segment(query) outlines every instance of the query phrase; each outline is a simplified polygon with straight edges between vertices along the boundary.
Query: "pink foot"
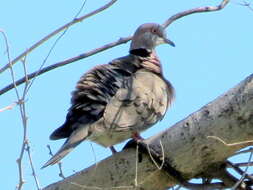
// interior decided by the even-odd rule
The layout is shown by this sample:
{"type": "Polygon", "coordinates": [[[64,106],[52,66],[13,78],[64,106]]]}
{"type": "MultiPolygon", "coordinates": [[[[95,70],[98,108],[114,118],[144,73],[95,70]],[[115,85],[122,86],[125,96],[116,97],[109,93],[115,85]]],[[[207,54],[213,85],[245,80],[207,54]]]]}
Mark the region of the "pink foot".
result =
{"type": "Polygon", "coordinates": [[[132,137],[136,142],[144,140],[144,138],[142,138],[138,132],[133,132],[132,135],[132,137]]]}

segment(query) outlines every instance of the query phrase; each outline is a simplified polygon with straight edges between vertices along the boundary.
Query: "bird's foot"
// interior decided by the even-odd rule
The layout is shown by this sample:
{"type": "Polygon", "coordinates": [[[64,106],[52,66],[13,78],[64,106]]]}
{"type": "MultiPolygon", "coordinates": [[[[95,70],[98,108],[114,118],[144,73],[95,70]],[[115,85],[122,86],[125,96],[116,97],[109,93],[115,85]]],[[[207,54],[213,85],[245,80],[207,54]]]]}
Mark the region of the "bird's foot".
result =
{"type": "Polygon", "coordinates": [[[145,140],[143,137],[142,138],[138,132],[133,132],[132,135],[132,139],[128,141],[124,147],[123,148],[123,149],[132,148],[134,147],[135,149],[137,145],[142,144],[146,144],[142,141],[145,140]]]}
{"type": "Polygon", "coordinates": [[[132,134],[132,138],[137,142],[145,140],[144,139],[144,138],[140,136],[141,135],[137,132],[133,132],[132,134]]]}

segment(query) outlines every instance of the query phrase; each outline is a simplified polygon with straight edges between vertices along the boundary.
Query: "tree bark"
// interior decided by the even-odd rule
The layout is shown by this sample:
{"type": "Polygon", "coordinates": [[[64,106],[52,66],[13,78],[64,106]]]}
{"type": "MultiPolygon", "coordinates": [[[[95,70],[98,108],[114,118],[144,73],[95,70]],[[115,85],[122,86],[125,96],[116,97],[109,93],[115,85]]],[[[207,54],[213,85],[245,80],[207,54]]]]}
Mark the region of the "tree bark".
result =
{"type": "Polygon", "coordinates": [[[253,144],[253,74],[236,86],[199,110],[166,130],[144,141],[149,146],[150,150],[154,150],[161,157],[161,162],[153,161],[150,155],[137,148],[131,146],[112,156],[63,180],[47,186],[42,190],[57,190],[66,189],[70,190],[89,189],[124,189],[162,190],[193,178],[201,177],[210,179],[217,178],[222,180],[225,185],[230,186],[234,184],[229,183],[229,177],[225,171],[224,165],[227,159],[240,149],[253,144]],[[159,168],[162,162],[163,165],[169,164],[173,171],[159,168]],[[173,172],[177,172],[175,176],[173,172]]]}

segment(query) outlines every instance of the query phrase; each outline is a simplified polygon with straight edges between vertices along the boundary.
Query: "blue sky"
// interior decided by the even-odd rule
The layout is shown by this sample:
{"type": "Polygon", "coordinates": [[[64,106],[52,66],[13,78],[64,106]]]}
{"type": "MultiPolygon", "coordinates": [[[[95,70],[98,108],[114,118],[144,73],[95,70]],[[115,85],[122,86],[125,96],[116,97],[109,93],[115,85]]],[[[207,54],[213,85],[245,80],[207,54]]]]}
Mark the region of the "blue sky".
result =
{"type": "MultiPolygon", "coordinates": [[[[159,123],[143,134],[144,137],[149,137],[170,126],[189,115],[228,90],[252,73],[252,60],[253,28],[252,24],[253,12],[246,7],[237,4],[243,1],[238,0],[230,3],[224,10],[217,12],[197,14],[180,19],[171,25],[167,30],[169,38],[175,42],[176,47],[164,46],[157,47],[157,51],[163,65],[165,77],[174,85],[176,92],[176,99],[163,121],[159,123]]],[[[59,180],[57,165],[43,170],[38,169],[49,159],[47,144],[49,144],[55,153],[64,141],[50,141],[48,137],[52,131],[63,123],[70,104],[70,94],[81,75],[96,65],[106,63],[113,59],[128,54],[129,42],[96,55],[79,61],[47,73],[37,78],[29,92],[26,100],[28,120],[28,134],[31,147],[33,161],[36,169],[38,178],[42,187],[59,180]]],[[[180,1],[170,1],[158,0],[154,2],[144,0],[132,1],[120,0],[109,9],[70,28],[54,49],[47,61],[47,65],[78,55],[92,49],[132,34],[139,25],[148,22],[162,23],[170,16],[180,11],[204,5],[215,5],[221,1],[196,0],[180,1]]],[[[82,5],[84,0],[66,1],[51,1],[47,0],[41,1],[18,1],[10,0],[1,2],[0,11],[0,29],[6,33],[9,42],[11,58],[14,58],[37,41],[60,26],[72,20],[82,5]]],[[[18,174],[16,160],[18,158],[22,141],[22,135],[23,129],[18,107],[14,107],[14,109],[0,112],[0,120],[2,134],[0,140],[2,147],[2,154],[0,161],[5,183],[1,184],[2,189],[14,189],[18,182],[18,174]]],[[[63,169],[66,176],[94,164],[95,159],[90,142],[84,142],[79,146],[63,160],[63,169]]],[[[56,36],[27,56],[27,71],[31,72],[39,68],[56,38],[56,36]]],[[[36,189],[26,153],[23,160],[25,185],[23,189],[36,189]]],[[[7,106],[16,101],[14,90],[0,96],[0,108],[7,106]]],[[[101,6],[106,2],[97,0],[87,0],[81,15],[82,15],[101,6]]],[[[97,161],[107,157],[111,154],[109,150],[93,144],[97,161]]],[[[1,35],[0,40],[0,68],[7,63],[4,40],[1,35]]],[[[11,82],[10,71],[0,74],[0,87],[3,87],[11,82]]],[[[18,63],[14,67],[17,79],[23,76],[22,64],[18,63]]],[[[119,151],[123,145],[116,146],[119,151]]],[[[22,87],[18,90],[22,91],[22,87]]]]}

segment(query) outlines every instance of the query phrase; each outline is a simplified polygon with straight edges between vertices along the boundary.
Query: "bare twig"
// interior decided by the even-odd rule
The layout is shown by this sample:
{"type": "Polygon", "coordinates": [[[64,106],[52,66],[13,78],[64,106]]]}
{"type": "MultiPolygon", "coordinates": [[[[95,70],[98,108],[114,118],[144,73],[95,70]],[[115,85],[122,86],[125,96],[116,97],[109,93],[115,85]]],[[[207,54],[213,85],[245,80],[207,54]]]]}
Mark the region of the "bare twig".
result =
{"type": "Polygon", "coordinates": [[[94,170],[94,175],[96,175],[96,169],[98,165],[96,155],[95,150],[91,141],[90,144],[94,158],[95,169],[94,170]]]}
{"type": "Polygon", "coordinates": [[[178,19],[189,15],[191,14],[198,13],[208,12],[217,11],[222,9],[228,4],[229,0],[224,0],[221,2],[222,3],[216,6],[213,6],[199,7],[184,11],[176,14],[172,16],[167,20],[163,23],[163,26],[166,28],[173,22],[178,19]]]}
{"type": "Polygon", "coordinates": [[[90,144],[94,158],[94,165],[95,163],[97,167],[97,160],[96,155],[92,142],[90,142],[90,144]]]}
{"type": "Polygon", "coordinates": [[[246,1],[241,2],[243,3],[238,3],[238,4],[246,7],[252,11],[253,11],[253,8],[251,7],[251,3],[246,1]]]}
{"type": "Polygon", "coordinates": [[[179,186],[176,187],[175,190],[178,190],[183,187],[179,185],[179,186]]]}
{"type": "Polygon", "coordinates": [[[30,165],[32,170],[32,174],[34,178],[36,184],[37,190],[38,190],[42,189],[40,187],[39,181],[37,177],[35,169],[33,163],[31,154],[30,145],[28,141],[26,141],[26,150],[28,154],[29,160],[30,165]]]}
{"type": "Polygon", "coordinates": [[[151,159],[158,169],[161,170],[163,167],[165,161],[164,150],[163,146],[161,141],[158,143],[160,143],[162,154],[162,162],[160,166],[158,164],[153,157],[150,151],[149,145],[147,143],[147,147],[149,155],[151,159]]]}
{"type": "MultiPolygon", "coordinates": [[[[245,169],[243,173],[240,175],[242,175],[240,179],[231,189],[232,190],[236,190],[237,188],[243,181],[248,174],[247,173],[249,166],[249,164],[245,169]]],[[[253,154],[253,152],[250,153],[252,154],[250,154],[248,162],[251,162],[253,154]]]]}
{"type": "MultiPolygon", "coordinates": [[[[99,8],[87,14],[75,19],[68,23],[62,26],[40,40],[18,56],[10,62],[13,65],[36,48],[38,47],[49,39],[67,28],[68,28],[73,25],[82,21],[85,19],[90,17],[94,15],[99,13],[108,8],[116,2],[118,0],[111,0],[110,2],[99,8]]],[[[4,72],[5,70],[9,68],[9,64],[7,64],[2,68],[0,69],[0,73],[4,72]]]]}
{"type": "Polygon", "coordinates": [[[248,149],[236,152],[233,156],[235,156],[241,154],[248,153],[253,151],[253,150],[252,146],[251,148],[248,148],[248,149]]]}
{"type": "Polygon", "coordinates": [[[253,144],[253,140],[244,141],[240,142],[232,143],[227,143],[223,140],[220,138],[216,136],[207,136],[207,138],[210,138],[218,140],[220,142],[226,146],[235,146],[248,145],[252,145],[253,144]]]}
{"type": "MultiPolygon", "coordinates": [[[[48,53],[44,59],[42,63],[34,77],[27,89],[25,93],[27,93],[31,87],[38,75],[41,70],[44,66],[49,57],[53,50],[56,46],[57,44],[60,40],[67,32],[69,28],[68,26],[63,32],[55,41],[49,50],[48,53]]],[[[86,4],[86,0],[84,0],[84,1],[81,7],[78,11],[76,15],[74,16],[73,20],[77,19],[76,17],[80,14],[83,9],[85,4],[86,4]]],[[[25,80],[27,81],[29,80],[26,73],[25,77],[26,76],[25,80]]]]}
{"type": "MultiPolygon", "coordinates": [[[[238,174],[243,175],[246,173],[240,168],[239,168],[238,164],[235,164],[229,161],[227,161],[226,164],[227,164],[227,168],[233,168],[238,174]]],[[[252,176],[248,174],[246,174],[245,177],[253,182],[253,176],[252,176]]],[[[247,167],[251,165],[248,163],[253,163],[251,162],[247,162],[246,168],[247,167]]]]}
{"type": "MultiPolygon", "coordinates": [[[[118,40],[114,42],[104,45],[100,47],[79,55],[75,57],[62,61],[44,68],[39,71],[34,72],[28,75],[27,76],[29,80],[37,76],[49,71],[57,68],[68,64],[79,60],[96,54],[101,52],[105,50],[127,42],[131,39],[131,37],[127,37],[125,38],[121,38],[118,40]]],[[[14,88],[14,84],[13,83],[8,85],[7,86],[0,90],[0,95],[4,94],[5,93],[14,88]]],[[[17,86],[24,83],[26,79],[23,77],[15,82],[15,86],[16,84],[17,86]]]]}
{"type": "MultiPolygon", "coordinates": [[[[116,46],[126,43],[131,40],[132,36],[127,36],[129,37],[123,37],[116,41],[107,44],[100,47],[79,55],[60,62],[53,64],[38,71],[32,73],[28,75],[29,80],[30,79],[49,71],[68,64],[79,60],[96,54],[116,46]]],[[[216,11],[220,10],[226,6],[229,1],[230,0],[223,0],[221,4],[217,6],[213,7],[212,6],[195,8],[196,9],[187,10],[176,14],[169,18],[163,25],[164,27],[168,27],[171,23],[180,18],[194,13],[208,12],[212,11],[216,11]]],[[[4,94],[5,93],[14,88],[13,84],[10,84],[0,90],[0,95],[4,94]]],[[[16,80],[16,85],[19,85],[25,82],[25,78],[22,78],[17,81],[16,80]]],[[[111,2],[110,6],[111,5],[116,1],[111,2]]],[[[64,29],[68,27],[70,26],[66,26],[64,29]]],[[[0,72],[1,74],[1,69],[0,72]]]]}
{"type": "Polygon", "coordinates": [[[253,166],[253,162],[242,162],[240,163],[234,163],[234,165],[238,167],[242,167],[253,166]]]}
{"type": "MultiPolygon", "coordinates": [[[[27,82],[26,81],[22,97],[19,100],[19,94],[16,88],[15,88],[17,92],[17,96],[19,104],[21,119],[22,117],[23,131],[23,142],[21,146],[20,155],[17,161],[18,163],[19,172],[20,176],[20,181],[18,189],[19,190],[22,188],[23,182],[23,176],[22,165],[22,161],[26,145],[27,141],[28,141],[27,136],[27,117],[26,113],[25,98],[25,93],[29,83],[27,82]]],[[[10,68],[12,69],[12,65],[10,68]]]]}
{"type": "Polygon", "coordinates": [[[12,64],[10,60],[11,60],[10,56],[9,45],[7,37],[4,31],[0,30],[0,33],[3,35],[5,44],[6,46],[7,57],[9,62],[8,66],[10,69],[10,71],[12,79],[12,85],[13,87],[11,88],[15,88],[15,92],[18,98],[19,101],[20,99],[19,94],[17,88],[17,86],[15,80],[15,75],[14,71],[12,67],[12,64]]]}
{"type": "Polygon", "coordinates": [[[25,112],[24,107],[24,102],[22,98],[21,100],[15,81],[15,74],[12,65],[10,55],[9,46],[6,34],[2,31],[0,31],[4,38],[5,42],[7,55],[9,63],[9,67],[13,84],[17,98],[17,102],[19,102],[19,106],[22,119],[24,129],[23,134],[23,142],[22,144],[19,158],[17,160],[19,176],[19,182],[16,189],[21,190],[24,183],[23,173],[22,164],[22,159],[24,154],[26,139],[26,124],[25,120],[27,120],[23,117],[25,112]]]}
{"type": "MultiPolygon", "coordinates": [[[[63,178],[64,180],[65,178],[65,177],[63,173],[62,166],[62,162],[61,162],[56,163],[58,164],[59,172],[59,177],[63,178]]],[[[53,156],[53,155],[50,145],[47,145],[47,147],[49,151],[49,155],[52,156],[53,156]]]]}
{"type": "Polygon", "coordinates": [[[183,187],[179,185],[178,186],[174,186],[168,189],[169,190],[178,190],[183,187]]]}
{"type": "Polygon", "coordinates": [[[22,164],[22,160],[24,155],[25,149],[28,153],[28,155],[33,174],[36,184],[38,190],[40,189],[40,187],[38,179],[33,165],[32,158],[30,151],[30,147],[28,143],[27,134],[27,119],[25,103],[25,98],[27,89],[29,82],[27,78],[27,74],[26,65],[25,60],[26,62],[26,55],[22,61],[24,70],[25,79],[25,85],[22,96],[21,97],[19,93],[15,81],[15,74],[12,65],[10,57],[9,45],[8,44],[7,37],[3,31],[0,31],[3,35],[5,40],[6,49],[9,63],[9,67],[11,75],[17,98],[17,101],[13,106],[17,104],[19,105],[20,113],[22,119],[23,131],[23,136],[21,148],[19,158],[17,159],[19,175],[19,184],[17,185],[17,189],[20,190],[22,189],[24,182],[23,171],[22,164]]]}
{"type": "Polygon", "coordinates": [[[0,109],[0,112],[4,112],[4,111],[13,109],[17,104],[18,103],[13,103],[5,107],[0,109]]]}

